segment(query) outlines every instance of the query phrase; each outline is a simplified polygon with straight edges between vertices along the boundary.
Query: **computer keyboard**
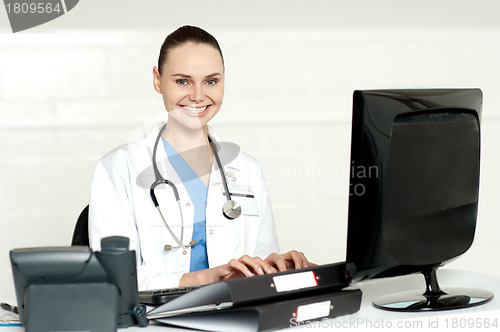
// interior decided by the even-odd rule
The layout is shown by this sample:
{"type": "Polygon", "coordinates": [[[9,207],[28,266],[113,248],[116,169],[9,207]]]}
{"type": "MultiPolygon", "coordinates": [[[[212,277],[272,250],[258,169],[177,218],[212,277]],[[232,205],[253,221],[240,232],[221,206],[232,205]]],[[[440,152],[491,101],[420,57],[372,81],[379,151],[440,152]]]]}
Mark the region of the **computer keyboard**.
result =
{"type": "Polygon", "coordinates": [[[142,291],[138,291],[139,299],[139,303],[149,305],[153,305],[155,306],[163,304],[172,300],[182,295],[199,288],[203,286],[201,285],[197,286],[189,286],[174,288],[161,289],[142,291]]]}

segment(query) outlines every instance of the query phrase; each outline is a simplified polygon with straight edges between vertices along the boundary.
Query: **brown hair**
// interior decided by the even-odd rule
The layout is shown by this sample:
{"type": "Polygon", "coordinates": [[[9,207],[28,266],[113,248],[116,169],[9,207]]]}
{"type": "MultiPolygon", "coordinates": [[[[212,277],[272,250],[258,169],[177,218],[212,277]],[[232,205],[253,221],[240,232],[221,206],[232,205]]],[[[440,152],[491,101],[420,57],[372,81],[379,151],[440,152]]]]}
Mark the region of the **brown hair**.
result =
{"type": "Polygon", "coordinates": [[[184,44],[190,42],[197,44],[206,44],[211,46],[218,50],[224,63],[222,52],[218,43],[216,39],[210,34],[204,30],[200,28],[193,26],[186,25],[177,29],[167,36],[161,47],[158,62],[158,70],[161,76],[162,72],[162,67],[166,61],[168,51],[171,49],[184,44]]]}

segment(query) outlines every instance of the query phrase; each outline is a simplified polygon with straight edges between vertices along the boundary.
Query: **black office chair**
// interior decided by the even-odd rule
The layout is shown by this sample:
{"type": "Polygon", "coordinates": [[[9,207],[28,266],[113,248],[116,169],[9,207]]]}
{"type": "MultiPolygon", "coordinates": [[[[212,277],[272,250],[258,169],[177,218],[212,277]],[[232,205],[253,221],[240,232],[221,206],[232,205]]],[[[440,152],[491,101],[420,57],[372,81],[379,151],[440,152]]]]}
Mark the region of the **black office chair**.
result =
{"type": "Polygon", "coordinates": [[[71,244],[73,246],[85,246],[90,247],[89,240],[88,225],[88,221],[89,205],[87,205],[82,211],[78,218],[74,231],[71,244]]]}

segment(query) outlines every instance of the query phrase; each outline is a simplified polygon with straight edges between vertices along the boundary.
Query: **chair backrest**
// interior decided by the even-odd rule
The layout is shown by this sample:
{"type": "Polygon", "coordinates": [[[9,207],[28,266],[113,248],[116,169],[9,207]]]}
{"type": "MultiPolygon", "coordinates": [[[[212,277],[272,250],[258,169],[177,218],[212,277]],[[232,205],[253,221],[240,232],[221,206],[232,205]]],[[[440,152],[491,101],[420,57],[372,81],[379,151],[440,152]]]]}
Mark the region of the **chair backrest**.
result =
{"type": "Polygon", "coordinates": [[[76,223],[72,239],[71,245],[74,246],[80,245],[81,246],[85,246],[89,247],[88,221],[89,205],[87,205],[82,211],[79,216],[76,223]]]}

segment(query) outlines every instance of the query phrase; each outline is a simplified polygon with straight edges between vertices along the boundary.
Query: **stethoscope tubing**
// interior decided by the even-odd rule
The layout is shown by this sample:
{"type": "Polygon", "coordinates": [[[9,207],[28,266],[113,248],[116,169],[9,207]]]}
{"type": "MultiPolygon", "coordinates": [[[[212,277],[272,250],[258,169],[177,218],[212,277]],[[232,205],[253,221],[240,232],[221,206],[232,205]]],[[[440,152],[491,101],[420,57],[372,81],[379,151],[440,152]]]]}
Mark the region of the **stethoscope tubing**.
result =
{"type": "Polygon", "coordinates": [[[228,201],[232,199],[229,190],[227,182],[219,156],[216,150],[215,144],[209,137],[209,143],[212,149],[213,155],[215,158],[218,168],[223,171],[221,171],[221,177],[223,182],[225,194],[226,198],[228,201]]]}
{"type": "MultiPolygon", "coordinates": [[[[175,248],[189,248],[196,244],[195,240],[190,241],[189,245],[183,245],[184,221],[180,200],[177,188],[171,181],[164,179],[158,169],[156,162],[156,154],[160,139],[167,124],[164,124],[161,128],[155,142],[153,150],[152,161],[155,178],[155,180],[151,186],[150,191],[150,195],[153,202],[170,234],[177,244],[177,246],[165,245],[165,250],[169,250],[175,248]],[[159,203],[154,192],[155,188],[161,184],[165,184],[171,187],[179,208],[181,220],[181,230],[180,239],[176,236],[166,221],[159,206],[159,203]]],[[[223,215],[229,219],[236,219],[241,213],[241,208],[237,203],[232,200],[222,165],[214,142],[213,142],[209,136],[209,143],[216,161],[218,169],[219,168],[224,188],[224,193],[226,197],[226,202],[223,207],[223,215]]]]}

